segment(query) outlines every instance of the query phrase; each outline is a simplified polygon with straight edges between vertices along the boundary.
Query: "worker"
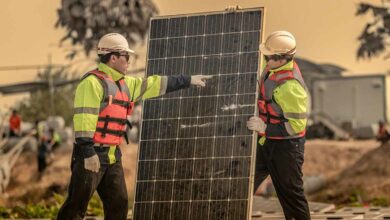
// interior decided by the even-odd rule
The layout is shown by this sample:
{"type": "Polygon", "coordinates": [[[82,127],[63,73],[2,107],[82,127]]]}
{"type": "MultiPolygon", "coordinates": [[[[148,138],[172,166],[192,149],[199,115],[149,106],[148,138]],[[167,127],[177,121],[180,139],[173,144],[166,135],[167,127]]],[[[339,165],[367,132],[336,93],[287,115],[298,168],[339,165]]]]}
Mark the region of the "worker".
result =
{"type": "Polygon", "coordinates": [[[258,102],[259,116],[253,116],[247,122],[248,129],[258,132],[259,138],[257,147],[255,171],[254,192],[269,174],[270,175],[283,210],[286,219],[292,219],[303,220],[310,219],[308,204],[304,194],[302,167],[304,159],[304,149],[306,125],[310,107],[310,97],[298,66],[294,61],[294,56],[296,52],[296,41],[293,35],[286,31],[277,31],[270,34],[264,43],[260,45],[260,50],[266,62],[265,67],[260,77],[259,84],[259,97],[258,102]]]}
{"type": "Polygon", "coordinates": [[[47,166],[48,162],[48,156],[50,152],[49,139],[48,135],[46,134],[42,134],[39,136],[38,149],[37,153],[38,171],[38,179],[41,179],[43,173],[47,166]]]}
{"type": "Polygon", "coordinates": [[[129,60],[134,51],[130,49],[126,38],[116,33],[110,33],[105,35],[99,40],[97,50],[100,61],[98,68],[89,72],[83,77],[76,90],[74,104],[74,115],[73,120],[75,136],[75,142],[72,155],[71,168],[72,172],[67,197],[58,214],[57,220],[83,219],[90,199],[96,189],[103,203],[105,219],[110,220],[127,220],[128,204],[128,199],[121,158],[121,152],[119,147],[122,142],[122,138],[126,133],[127,116],[131,114],[134,102],[143,99],[153,98],[177,90],[187,88],[191,85],[203,87],[206,80],[212,76],[195,75],[191,76],[180,75],[172,76],[164,76],[154,75],[146,78],[126,76],[129,60]]]}
{"type": "Polygon", "coordinates": [[[53,151],[57,149],[60,145],[62,141],[61,137],[58,133],[54,128],[50,127],[49,130],[49,138],[48,142],[50,151],[53,151]]]}
{"type": "Polygon", "coordinates": [[[20,130],[21,124],[21,118],[17,111],[18,110],[14,110],[16,109],[12,110],[12,113],[9,119],[9,136],[11,137],[20,136],[21,132],[21,128],[20,130]]]}
{"type": "Polygon", "coordinates": [[[40,179],[42,175],[42,173],[46,167],[46,158],[45,160],[46,154],[46,149],[45,140],[46,136],[44,134],[44,127],[43,123],[38,120],[36,120],[34,124],[33,132],[35,139],[36,137],[37,145],[37,161],[38,175],[38,179],[40,179]]]}
{"type": "Polygon", "coordinates": [[[389,141],[390,140],[390,136],[386,123],[384,121],[380,120],[378,123],[378,129],[377,140],[381,142],[381,145],[383,145],[389,141]]]}
{"type": "Polygon", "coordinates": [[[37,160],[38,164],[38,179],[41,179],[42,176],[44,171],[51,162],[53,161],[54,157],[53,150],[55,150],[61,143],[61,139],[59,135],[55,130],[54,128],[50,127],[49,128],[45,127],[44,123],[39,123],[39,121],[35,122],[36,135],[38,142],[37,160]]]}
{"type": "Polygon", "coordinates": [[[38,144],[40,143],[42,135],[44,134],[44,124],[38,120],[35,120],[33,130],[34,137],[36,138],[38,144]]]}

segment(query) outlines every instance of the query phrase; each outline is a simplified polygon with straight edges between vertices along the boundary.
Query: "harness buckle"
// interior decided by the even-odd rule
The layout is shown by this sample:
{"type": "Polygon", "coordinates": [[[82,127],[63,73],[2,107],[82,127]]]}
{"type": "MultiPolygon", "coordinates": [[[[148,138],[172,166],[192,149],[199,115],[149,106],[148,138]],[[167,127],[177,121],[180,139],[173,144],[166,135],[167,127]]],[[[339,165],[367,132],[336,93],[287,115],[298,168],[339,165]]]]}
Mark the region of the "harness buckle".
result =
{"type": "Polygon", "coordinates": [[[107,116],[104,118],[104,124],[103,128],[101,132],[101,136],[104,137],[106,136],[106,132],[108,127],[108,124],[110,116],[109,115],[105,115],[107,116]]]}

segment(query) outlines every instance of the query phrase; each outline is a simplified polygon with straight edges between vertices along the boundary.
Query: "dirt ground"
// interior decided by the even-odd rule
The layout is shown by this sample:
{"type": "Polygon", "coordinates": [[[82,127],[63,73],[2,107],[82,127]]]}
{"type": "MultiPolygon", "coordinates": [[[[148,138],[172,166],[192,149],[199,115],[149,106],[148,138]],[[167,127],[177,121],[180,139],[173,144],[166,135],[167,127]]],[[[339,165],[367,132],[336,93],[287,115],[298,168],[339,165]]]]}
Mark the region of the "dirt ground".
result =
{"type": "MultiPolygon", "coordinates": [[[[390,168],[389,164],[390,158],[389,154],[382,153],[382,157],[378,159],[377,154],[369,155],[365,155],[366,153],[380,149],[378,143],[373,140],[363,141],[341,141],[319,140],[309,140],[306,145],[304,169],[304,175],[323,175],[330,183],[325,191],[321,192],[320,196],[312,197],[316,200],[332,201],[332,198],[336,198],[344,190],[360,184],[363,189],[371,193],[375,191],[376,195],[383,195],[390,198],[390,178],[388,178],[390,172],[390,168]],[[370,174],[362,171],[372,169],[372,163],[381,165],[379,170],[374,169],[370,174]]],[[[35,153],[27,152],[23,153],[12,171],[12,179],[7,190],[7,194],[0,197],[0,206],[13,206],[17,204],[24,204],[30,202],[37,202],[52,199],[52,192],[65,194],[70,175],[70,164],[71,146],[64,146],[57,151],[53,161],[44,173],[40,179],[37,173],[37,165],[35,153]]],[[[131,198],[133,195],[137,154],[137,144],[129,144],[131,145],[121,147],[123,155],[122,159],[126,176],[127,187],[131,198]]]]}
{"type": "Polygon", "coordinates": [[[373,149],[377,148],[380,144],[374,140],[346,141],[318,140],[307,140],[305,148],[305,158],[304,165],[303,169],[304,175],[318,175],[322,174],[328,179],[333,178],[337,175],[344,169],[352,165],[361,157],[366,153],[373,149]]]}
{"type": "MultiPolygon", "coordinates": [[[[70,178],[70,170],[71,146],[61,146],[54,154],[54,159],[41,176],[38,175],[36,153],[30,152],[24,152],[19,158],[12,171],[12,177],[5,195],[0,196],[0,206],[11,206],[25,204],[31,202],[36,203],[45,200],[49,200],[53,199],[53,192],[62,194],[66,194],[67,185],[70,178]]],[[[127,187],[130,198],[134,189],[135,170],[138,144],[129,144],[131,145],[121,147],[122,153],[122,157],[127,187]]]]}
{"type": "Polygon", "coordinates": [[[375,147],[375,146],[368,151],[356,160],[350,160],[349,165],[339,171],[337,175],[331,177],[325,189],[315,194],[311,199],[322,201],[330,201],[336,204],[353,204],[354,202],[361,203],[390,206],[390,198],[390,143],[379,147],[375,147]]]}

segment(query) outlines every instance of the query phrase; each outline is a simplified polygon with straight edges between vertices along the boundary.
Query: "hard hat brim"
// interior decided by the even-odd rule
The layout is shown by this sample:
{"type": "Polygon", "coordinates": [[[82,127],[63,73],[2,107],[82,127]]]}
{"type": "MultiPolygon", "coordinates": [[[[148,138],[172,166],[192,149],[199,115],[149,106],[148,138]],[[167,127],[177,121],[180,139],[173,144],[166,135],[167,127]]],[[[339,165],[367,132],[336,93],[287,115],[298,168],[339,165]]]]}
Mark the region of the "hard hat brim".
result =
{"type": "Polygon", "coordinates": [[[128,49],[124,50],[130,54],[135,54],[135,51],[134,51],[130,49],[128,49]]]}
{"type": "Polygon", "coordinates": [[[267,56],[271,55],[275,55],[275,53],[267,49],[267,48],[263,42],[261,45],[260,43],[260,51],[262,54],[263,55],[267,56]]]}
{"type": "Polygon", "coordinates": [[[261,54],[266,56],[277,55],[285,54],[290,55],[294,55],[296,53],[296,49],[294,48],[293,50],[286,52],[284,52],[276,53],[268,49],[265,45],[266,44],[261,44],[260,47],[260,52],[263,53],[261,54]]]}
{"type": "Polygon", "coordinates": [[[128,53],[130,55],[135,54],[135,51],[132,50],[128,48],[124,48],[119,50],[115,49],[114,49],[98,48],[97,53],[98,54],[102,55],[107,54],[113,52],[120,52],[118,53],[124,52],[128,53]]]}

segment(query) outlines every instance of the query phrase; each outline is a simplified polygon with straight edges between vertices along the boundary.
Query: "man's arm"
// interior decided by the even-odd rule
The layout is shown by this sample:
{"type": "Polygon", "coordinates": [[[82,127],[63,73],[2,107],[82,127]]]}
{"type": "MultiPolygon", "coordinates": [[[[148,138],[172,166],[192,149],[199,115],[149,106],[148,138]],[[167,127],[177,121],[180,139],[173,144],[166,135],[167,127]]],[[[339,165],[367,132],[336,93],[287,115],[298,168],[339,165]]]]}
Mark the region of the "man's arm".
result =
{"type": "Polygon", "coordinates": [[[307,122],[308,113],[309,111],[308,107],[309,97],[306,91],[300,83],[296,80],[289,80],[274,90],[273,96],[277,104],[282,108],[285,118],[288,119],[288,123],[285,123],[286,129],[289,135],[295,135],[305,130],[307,122]]]}
{"type": "Polygon", "coordinates": [[[95,132],[98,119],[99,110],[101,101],[103,97],[103,89],[100,83],[96,77],[92,76],[88,76],[88,77],[81,81],[76,90],[74,102],[74,113],[73,120],[75,136],[76,142],[78,146],[82,148],[84,154],[84,158],[90,157],[96,154],[94,148],[93,136],[95,132]]]}
{"type": "Polygon", "coordinates": [[[169,76],[164,76],[154,75],[146,78],[138,77],[134,77],[126,76],[125,81],[129,89],[132,96],[132,100],[135,101],[142,99],[146,99],[155,97],[163,95],[167,93],[186,88],[190,87],[190,85],[205,86],[205,80],[211,78],[211,76],[204,76],[200,75],[188,76],[183,75],[169,76]]]}

